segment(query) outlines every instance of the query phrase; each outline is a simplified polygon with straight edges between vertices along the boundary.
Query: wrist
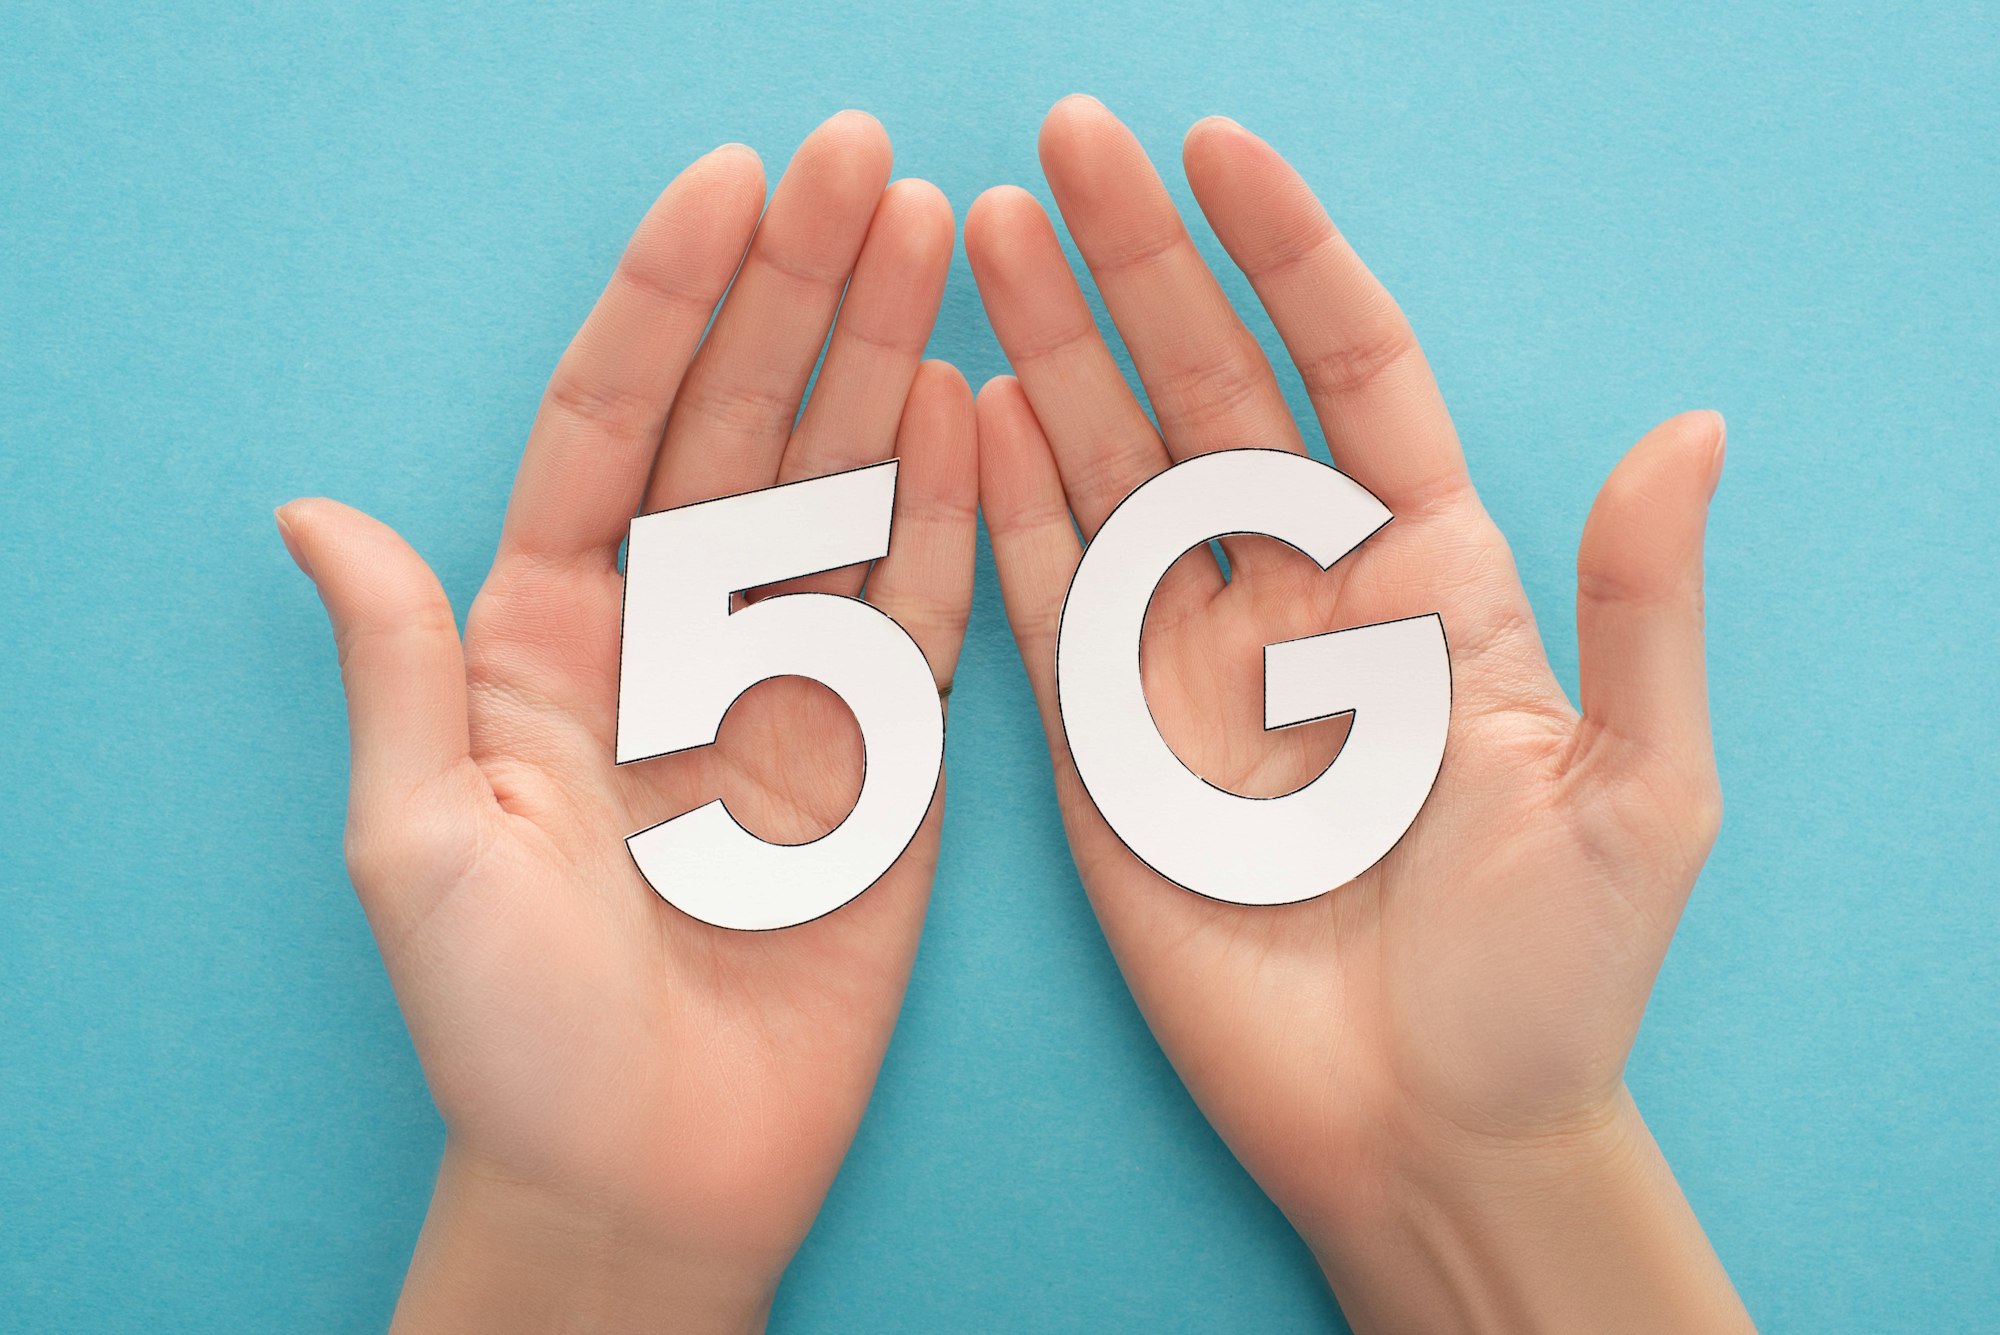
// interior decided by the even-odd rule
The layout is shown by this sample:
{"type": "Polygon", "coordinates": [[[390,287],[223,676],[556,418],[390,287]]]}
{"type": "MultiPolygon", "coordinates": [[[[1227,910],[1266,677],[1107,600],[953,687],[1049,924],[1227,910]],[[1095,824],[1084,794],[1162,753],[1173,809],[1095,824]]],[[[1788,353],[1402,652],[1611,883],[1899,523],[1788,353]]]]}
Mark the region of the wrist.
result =
{"type": "Polygon", "coordinates": [[[787,1256],[744,1257],[705,1245],[699,1230],[677,1228],[621,1207],[514,1179],[448,1140],[430,1207],[395,1314],[395,1331],[664,1330],[725,1333],[762,1331],[787,1256]]]}
{"type": "Polygon", "coordinates": [[[1628,1093],[1621,1088],[1612,1099],[1554,1128],[1509,1135],[1469,1131],[1417,1115],[1406,1120],[1343,1202],[1304,1232],[1356,1332],[1412,1329],[1485,1331],[1617,1329],[1626,1331],[1749,1330],[1750,1322],[1628,1093]]]}

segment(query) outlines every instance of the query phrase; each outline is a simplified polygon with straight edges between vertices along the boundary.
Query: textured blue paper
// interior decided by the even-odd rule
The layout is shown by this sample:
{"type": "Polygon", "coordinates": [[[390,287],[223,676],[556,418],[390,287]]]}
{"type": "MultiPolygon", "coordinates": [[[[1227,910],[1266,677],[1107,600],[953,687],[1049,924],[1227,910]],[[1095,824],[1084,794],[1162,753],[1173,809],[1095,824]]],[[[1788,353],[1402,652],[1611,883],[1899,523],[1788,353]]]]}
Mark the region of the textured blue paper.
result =
{"type": "MultiPolygon", "coordinates": [[[[1753,1312],[1773,1330],[1970,1330],[2000,1322],[2000,796],[1995,691],[2000,316],[1995,267],[1998,23],[1982,5],[1880,14],[1785,6],[1454,10],[1419,20],[1390,5],[815,5],[724,14],[705,6],[527,7],[447,18],[430,7],[15,4],[0,11],[0,1328],[41,1331],[372,1330],[384,1322],[421,1215],[442,1133],[339,859],[345,765],[342,704],[321,611],[276,541],[270,507],[301,492],[341,496],[401,527],[465,607],[488,561],[515,456],[544,377],[647,202],[682,162],[727,138],[755,144],[775,170],[814,121],[850,103],[884,118],[905,172],[935,178],[961,213],[985,184],[1038,180],[1034,126],[1056,96],[1080,87],[1105,97],[1177,176],[1178,134],[1202,113],[1229,112],[1291,154],[1408,309],[1435,361],[1489,504],[1511,536],[1559,668],[1572,674],[1571,557],[1590,496],[1621,450],[1659,417],[1715,405],[1733,427],[1709,562],[1715,716],[1730,811],[1635,1053],[1630,1080],[1753,1312]]],[[[987,563],[953,709],[945,862],[907,1010],[859,1141],[779,1300],[778,1331],[1321,1330],[1338,1320],[1308,1255],[1202,1122],[1133,1010],[1073,878],[1030,700],[987,563]]],[[[1004,369],[960,260],[933,347],[978,381],[1004,369]]]]}

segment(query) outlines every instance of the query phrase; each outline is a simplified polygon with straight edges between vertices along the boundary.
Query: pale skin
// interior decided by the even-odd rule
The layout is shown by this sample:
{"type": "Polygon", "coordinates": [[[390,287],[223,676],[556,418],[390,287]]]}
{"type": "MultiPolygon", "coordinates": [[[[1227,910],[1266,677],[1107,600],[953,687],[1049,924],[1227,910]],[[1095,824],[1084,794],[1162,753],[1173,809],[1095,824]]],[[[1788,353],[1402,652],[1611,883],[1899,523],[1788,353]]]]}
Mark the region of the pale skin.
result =
{"type": "Polygon", "coordinates": [[[1504,543],[1474,497],[1449,420],[1402,318],[1277,154],[1231,122],[1203,121],[1187,142],[1188,175],[1219,239],[1250,276],[1307,382],[1334,458],[1399,517],[1330,574],[1272,541],[1231,539],[1232,579],[1197,550],[1164,583],[1145,638],[1147,697],[1177,753],[1209,779],[1249,795],[1298,787],[1335,755],[1340,724],[1262,733],[1260,646],[1276,638],[1438,610],[1452,639],[1455,716],[1438,788],[1408,837],[1364,878],[1304,905],[1249,910],[1202,899],[1156,878],[1101,823],[1064,755],[1052,691],[1055,623],[1080,544],[1122,496],[1177,457],[1231,445],[1302,446],[1266,360],[1213,281],[1135,140],[1098,103],[1069,98],[1050,113],[1041,148],[1051,187],[1144,381],[1157,433],[1100,339],[1046,216],[1022,191],[989,191],[967,217],[966,249],[1014,371],[973,397],[951,367],[921,361],[952,253],[952,213],[934,187],[890,180],[887,136],[861,113],[836,115],[802,144],[768,203],[756,155],[731,145],[696,161],[659,197],[553,377],[527,442],[494,564],[459,636],[441,587],[415,552],[384,525],[326,499],[283,506],[279,529],[325,601],[340,651],[353,746],[348,862],[448,1131],[440,1177],[396,1315],[397,1330],[756,1330],[853,1137],[901,1003],[935,866],[942,791],[911,850],[868,892],[825,919],[769,934],[717,930],[672,910],[636,874],[623,837],[719,796],[752,832],[793,843],[837,824],[858,789],[860,745],[849,714],[821,688],[789,679],[760,686],[733,710],[713,748],[612,768],[622,538],[632,514],[900,457],[893,547],[877,565],[788,584],[865,596],[905,625],[948,684],[971,600],[975,506],[984,506],[1008,611],[1048,727],[1064,818],[1087,892],[1151,1027],[1208,1117],[1313,1248],[1357,1330],[1733,1330],[1749,1322],[1623,1086],[1622,1071],[1652,981],[1719,818],[1703,681],[1700,539],[1723,448],[1719,418],[1691,413],[1656,428],[1619,464],[1591,516],[1579,561],[1580,716],[1551,677],[1504,543]]]}
{"type": "Polygon", "coordinates": [[[1228,580],[1205,547],[1181,559],[1156,593],[1141,654],[1148,704],[1178,756],[1209,781],[1247,795],[1280,795],[1312,779],[1337,753],[1344,721],[1262,731],[1262,646],[1283,638],[1440,611],[1451,643],[1454,716],[1436,789],[1410,832],[1372,871],[1320,898],[1285,907],[1248,909],[1191,895],[1156,876],[1102,822],[1066,754],[1054,693],[1054,638],[1081,544],[1129,491],[1176,460],[1222,447],[1304,448],[1266,356],[1230,306],[1135,138],[1097,101],[1059,102],[1042,127],[1041,159],[1054,198],[1138,372],[1154,418],[1147,417],[1100,336],[1048,218],[1030,194],[1003,186],[980,197],[966,218],[966,246],[989,317],[1014,370],[979,394],[981,497],[1009,617],[1042,710],[1068,835],[1090,901],[1152,1031],[1221,1136],[1307,1239],[1356,1330],[1747,1330],[1747,1316],[1624,1087],[1623,1070],[1655,975],[1721,817],[1706,707],[1701,592],[1704,517],[1723,462],[1720,418],[1693,412],[1654,428],[1612,472],[1587,522],[1577,566],[1582,712],[1573,708],[1551,673],[1505,541],[1477,501],[1451,421],[1407,323],[1294,171],[1269,146],[1229,120],[1201,121],[1184,144],[1187,178],[1211,228],[1257,292],[1302,376],[1335,463],[1380,497],[1397,518],[1331,572],[1267,538],[1227,538],[1228,580]]]}
{"type": "MultiPolygon", "coordinates": [[[[942,685],[953,672],[972,593],[977,487],[972,394],[950,366],[921,362],[954,245],[954,218],[940,191],[918,180],[889,184],[890,144],[874,119],[849,111],[807,137],[770,199],[756,154],[732,145],[701,158],[664,190],[553,376],[526,445],[493,567],[458,637],[444,592],[415,552],[385,526],[330,500],[294,501],[280,511],[280,531],[325,600],[339,646],[353,733],[348,862],[448,1132],[441,1174],[394,1321],[398,1331],[757,1330],[860,1121],[903,996],[936,863],[942,793],[912,847],[878,883],[841,911],[784,932],[737,933],[692,920],[660,900],[630,862],[625,836],[719,796],[753,833],[794,843],[831,830],[859,790],[860,742],[850,714],[827,690],[789,677],[756,688],[731,711],[715,747],[613,768],[621,584],[617,550],[633,514],[900,457],[893,548],[866,576],[866,596],[912,633],[942,685]],[[793,421],[823,343],[827,361],[802,416],[793,421]]],[[[864,571],[851,569],[786,586],[861,593],[864,571]]]]}

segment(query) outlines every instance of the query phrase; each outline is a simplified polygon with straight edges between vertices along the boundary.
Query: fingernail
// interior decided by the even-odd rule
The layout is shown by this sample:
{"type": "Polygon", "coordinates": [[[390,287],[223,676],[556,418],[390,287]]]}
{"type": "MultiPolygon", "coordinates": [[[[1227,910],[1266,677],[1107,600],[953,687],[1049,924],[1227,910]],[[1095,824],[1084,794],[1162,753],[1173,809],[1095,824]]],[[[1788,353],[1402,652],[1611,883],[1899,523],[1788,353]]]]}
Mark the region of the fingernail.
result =
{"type": "Polygon", "coordinates": [[[712,157],[725,154],[740,155],[746,155],[753,160],[762,161],[755,150],[748,145],[737,141],[729,141],[712,150],[708,156],[712,157]]]}
{"type": "Polygon", "coordinates": [[[1727,437],[1727,424],[1721,413],[1712,409],[1704,410],[1713,421],[1713,434],[1709,464],[1710,483],[1709,491],[1712,498],[1719,484],[1725,461],[1727,437]]]}
{"type": "Polygon", "coordinates": [[[300,570],[311,580],[312,570],[299,545],[294,532],[287,520],[284,512],[285,507],[281,506],[274,510],[274,517],[282,541],[288,553],[300,570]]]}

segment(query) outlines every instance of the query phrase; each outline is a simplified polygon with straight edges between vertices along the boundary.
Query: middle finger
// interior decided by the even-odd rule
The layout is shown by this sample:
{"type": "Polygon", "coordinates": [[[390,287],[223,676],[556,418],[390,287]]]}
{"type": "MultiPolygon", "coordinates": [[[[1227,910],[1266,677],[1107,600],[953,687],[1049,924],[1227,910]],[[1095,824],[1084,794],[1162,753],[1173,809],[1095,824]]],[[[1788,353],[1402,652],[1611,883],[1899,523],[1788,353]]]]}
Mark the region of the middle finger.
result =
{"type": "MultiPolygon", "coordinates": [[[[1130,492],[1170,465],[1171,459],[1100,335],[1047,216],[1028,192],[1012,187],[995,187],[978,198],[968,215],[965,230],[966,249],[988,317],[1053,452],[1068,506],[1086,542],[1130,492]]],[[[1189,553],[1172,567],[1162,594],[1195,607],[1222,590],[1222,575],[1204,548],[1189,553]]]]}
{"type": "MultiPolygon", "coordinates": [[[[1219,449],[1256,446],[1303,453],[1304,445],[1267,357],[1234,309],[1196,248],[1154,167],[1131,131],[1096,100],[1079,94],[1056,104],[1045,121],[1040,140],[1041,159],[1055,200],[1133,359],[1171,455],[1178,460],[1219,449]]],[[[1232,543],[1232,566],[1283,558],[1275,543],[1232,543]]]]}
{"type": "Polygon", "coordinates": [[[778,184],[731,290],[692,365],[668,420],[644,506],[648,512],[767,486],[774,480],[804,392],[889,176],[892,152],[884,128],[866,112],[844,111],[827,120],[806,138],[778,184]]]}

